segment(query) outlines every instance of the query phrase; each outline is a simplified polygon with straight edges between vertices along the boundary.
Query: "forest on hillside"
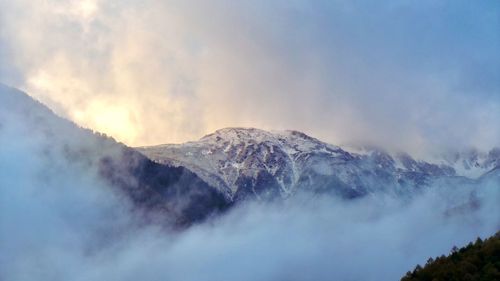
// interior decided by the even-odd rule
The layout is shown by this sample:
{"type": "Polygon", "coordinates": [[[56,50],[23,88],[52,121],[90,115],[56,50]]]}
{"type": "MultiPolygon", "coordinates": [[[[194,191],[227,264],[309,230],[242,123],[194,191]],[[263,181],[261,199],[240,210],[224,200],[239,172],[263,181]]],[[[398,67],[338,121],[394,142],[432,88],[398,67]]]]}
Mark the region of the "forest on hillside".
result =
{"type": "Polygon", "coordinates": [[[500,232],[497,232],[495,235],[483,241],[479,237],[474,243],[470,243],[466,246],[459,249],[455,246],[448,256],[441,256],[434,259],[430,257],[424,267],[417,265],[413,271],[409,271],[400,281],[496,281],[500,280],[500,232]]]}

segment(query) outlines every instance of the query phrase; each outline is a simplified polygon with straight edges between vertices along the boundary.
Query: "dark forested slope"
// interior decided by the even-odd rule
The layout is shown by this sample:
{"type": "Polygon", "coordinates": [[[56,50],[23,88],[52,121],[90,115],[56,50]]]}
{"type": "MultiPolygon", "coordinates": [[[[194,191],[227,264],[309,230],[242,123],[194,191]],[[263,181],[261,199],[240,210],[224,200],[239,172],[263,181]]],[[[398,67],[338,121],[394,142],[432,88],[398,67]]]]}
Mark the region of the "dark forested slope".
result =
{"type": "Polygon", "coordinates": [[[484,241],[478,238],[474,243],[470,242],[467,246],[460,249],[454,247],[450,255],[445,257],[444,255],[435,259],[430,258],[424,267],[417,265],[413,271],[406,274],[400,281],[492,281],[496,281],[500,280],[500,232],[497,232],[494,236],[484,241]]]}

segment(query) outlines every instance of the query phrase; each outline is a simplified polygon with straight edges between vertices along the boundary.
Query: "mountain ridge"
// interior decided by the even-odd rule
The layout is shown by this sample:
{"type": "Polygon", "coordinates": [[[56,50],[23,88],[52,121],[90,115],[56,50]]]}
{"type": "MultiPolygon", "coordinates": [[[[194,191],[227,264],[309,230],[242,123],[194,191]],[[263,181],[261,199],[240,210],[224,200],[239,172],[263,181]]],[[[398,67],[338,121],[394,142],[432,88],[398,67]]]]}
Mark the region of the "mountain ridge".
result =
{"type": "Polygon", "coordinates": [[[287,197],[300,190],[310,190],[314,192],[333,191],[346,198],[359,197],[382,189],[389,192],[402,193],[432,185],[435,180],[473,181],[480,178],[497,167],[500,162],[500,155],[494,150],[486,154],[473,154],[468,158],[460,159],[460,155],[452,159],[443,158],[433,163],[416,159],[406,153],[397,153],[391,154],[379,148],[366,148],[357,152],[324,142],[298,131],[291,130],[281,131],[269,131],[253,128],[232,127],[220,129],[199,139],[181,144],[168,144],[135,148],[154,161],[170,165],[187,167],[225,194],[227,198],[237,201],[249,195],[256,197],[287,197]],[[456,167],[469,165],[475,162],[485,172],[477,177],[469,177],[456,167]],[[322,185],[326,190],[320,191],[322,185]]]}
{"type": "Polygon", "coordinates": [[[4,134],[9,137],[27,141],[26,147],[34,151],[34,157],[38,157],[47,162],[43,169],[52,169],[64,174],[67,169],[75,169],[82,175],[92,175],[104,181],[111,189],[129,202],[132,208],[139,210],[146,220],[157,220],[164,225],[186,226],[205,219],[213,213],[225,210],[230,205],[220,193],[189,170],[183,167],[173,167],[153,162],[135,150],[103,134],[94,132],[88,129],[82,128],[69,120],[58,116],[50,109],[25,93],[14,88],[0,84],[0,133],[4,134]]]}

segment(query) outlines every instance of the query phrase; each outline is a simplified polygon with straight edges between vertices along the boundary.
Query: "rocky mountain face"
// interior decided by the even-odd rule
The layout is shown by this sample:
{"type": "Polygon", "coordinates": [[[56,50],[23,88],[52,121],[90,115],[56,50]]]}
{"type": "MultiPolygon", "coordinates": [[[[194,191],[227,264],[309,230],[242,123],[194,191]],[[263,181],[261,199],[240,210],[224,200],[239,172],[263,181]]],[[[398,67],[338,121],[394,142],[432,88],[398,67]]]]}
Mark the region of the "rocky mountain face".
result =
{"type": "Polygon", "coordinates": [[[434,160],[434,162],[453,167],[457,174],[470,178],[476,179],[482,177],[487,173],[500,165],[500,148],[495,148],[487,152],[483,152],[476,149],[471,149],[460,152],[456,152],[442,153],[439,157],[434,160]]]}
{"type": "Polygon", "coordinates": [[[364,149],[356,152],[326,143],[297,131],[275,131],[271,132],[249,128],[225,128],[217,131],[202,138],[198,141],[181,144],[171,144],[137,148],[143,154],[158,163],[169,165],[186,167],[208,183],[218,189],[229,201],[239,201],[249,197],[264,198],[285,198],[301,191],[310,191],[314,193],[330,193],[346,198],[354,198],[381,191],[399,196],[406,196],[432,185],[445,184],[468,184],[472,185],[498,166],[500,162],[499,150],[493,150],[487,154],[474,153],[450,154],[431,162],[417,160],[404,153],[390,154],[379,149],[364,149]]]}
{"type": "MultiPolygon", "coordinates": [[[[194,173],[184,167],[164,165],[152,161],[138,152],[104,135],[80,128],[73,123],[57,116],[50,110],[24,93],[0,84],[0,136],[20,140],[21,145],[15,149],[23,149],[23,145],[34,151],[33,158],[43,162],[47,173],[64,173],[75,170],[77,175],[94,176],[106,183],[116,193],[142,214],[148,220],[159,220],[170,225],[183,226],[199,221],[214,213],[220,212],[229,207],[230,203],[219,191],[202,180],[194,173]]],[[[75,182],[87,180],[76,176],[75,182]]],[[[12,161],[29,161],[30,159],[13,159],[12,161]]],[[[9,159],[0,159],[2,161],[10,161],[9,159]]],[[[1,149],[12,149],[6,146],[1,149]]]]}

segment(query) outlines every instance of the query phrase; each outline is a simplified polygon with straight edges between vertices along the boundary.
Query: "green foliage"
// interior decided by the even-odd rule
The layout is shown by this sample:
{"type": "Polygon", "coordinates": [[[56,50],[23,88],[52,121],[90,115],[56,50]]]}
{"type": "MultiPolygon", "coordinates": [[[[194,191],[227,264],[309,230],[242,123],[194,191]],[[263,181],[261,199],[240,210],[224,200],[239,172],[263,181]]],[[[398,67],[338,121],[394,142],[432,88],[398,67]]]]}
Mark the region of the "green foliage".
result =
{"type": "Polygon", "coordinates": [[[453,247],[452,251],[447,257],[443,256],[434,259],[430,258],[424,267],[417,265],[413,271],[409,271],[400,281],[500,281],[500,231],[494,236],[484,241],[479,238],[473,243],[469,243],[467,246],[460,249],[453,247]]]}

